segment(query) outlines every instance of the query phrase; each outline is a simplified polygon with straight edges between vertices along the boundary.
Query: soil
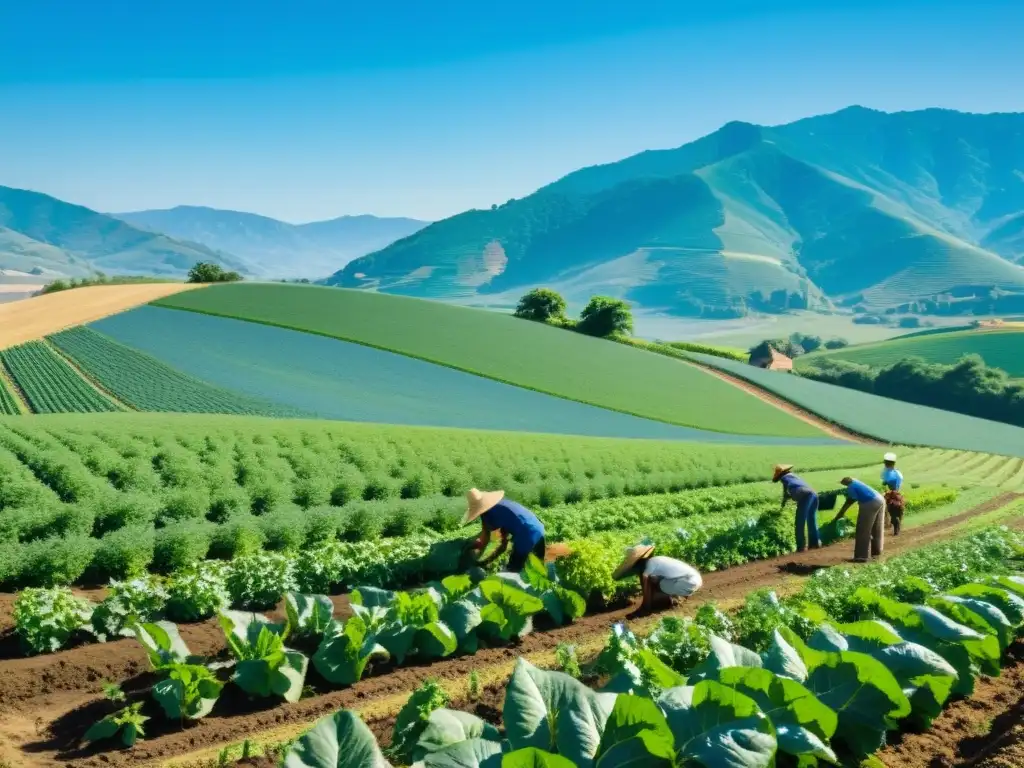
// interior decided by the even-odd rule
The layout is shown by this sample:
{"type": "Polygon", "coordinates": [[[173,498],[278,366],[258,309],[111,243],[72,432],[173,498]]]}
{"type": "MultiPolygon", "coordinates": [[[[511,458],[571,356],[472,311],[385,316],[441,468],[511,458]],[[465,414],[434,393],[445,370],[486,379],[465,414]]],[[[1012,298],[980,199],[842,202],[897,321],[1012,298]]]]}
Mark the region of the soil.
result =
{"type": "MultiPolygon", "coordinates": [[[[147,724],[147,737],[129,752],[111,751],[108,745],[94,750],[79,750],[74,743],[91,724],[111,710],[99,694],[103,682],[118,682],[129,697],[143,697],[152,681],[143,649],[134,639],[80,646],[49,655],[27,658],[12,656],[17,651],[9,630],[0,640],[0,648],[8,652],[0,660],[0,766],[5,758],[12,766],[126,766],[188,753],[219,744],[236,743],[255,734],[287,724],[309,722],[342,708],[361,708],[377,699],[410,691],[428,677],[464,681],[471,671],[507,663],[524,654],[553,650],[560,642],[581,643],[607,632],[613,623],[631,619],[633,607],[619,607],[582,618],[572,625],[531,634],[515,647],[483,649],[475,655],[398,668],[379,667],[354,686],[341,690],[330,690],[311,667],[306,681],[313,695],[294,704],[269,701],[249,702],[229,685],[211,716],[182,728],[157,716],[147,724]]],[[[852,542],[842,542],[834,546],[748,564],[705,575],[699,598],[721,602],[740,599],[754,589],[779,586],[788,577],[808,575],[819,569],[851,562],[852,542]]],[[[957,516],[909,530],[887,540],[885,557],[944,538],[949,530],[971,518],[1002,506],[1019,494],[1006,493],[957,516]]],[[[193,653],[214,656],[224,652],[223,634],[215,621],[179,626],[182,637],[193,653]]],[[[14,595],[0,595],[0,626],[9,625],[14,595]]],[[[351,613],[346,595],[333,598],[341,618],[351,613]]]]}
{"type": "Polygon", "coordinates": [[[880,446],[889,445],[875,439],[849,430],[774,394],[770,393],[739,377],[693,360],[687,362],[722,380],[739,388],[765,402],[788,413],[798,419],[818,428],[831,437],[863,444],[880,446]]]}

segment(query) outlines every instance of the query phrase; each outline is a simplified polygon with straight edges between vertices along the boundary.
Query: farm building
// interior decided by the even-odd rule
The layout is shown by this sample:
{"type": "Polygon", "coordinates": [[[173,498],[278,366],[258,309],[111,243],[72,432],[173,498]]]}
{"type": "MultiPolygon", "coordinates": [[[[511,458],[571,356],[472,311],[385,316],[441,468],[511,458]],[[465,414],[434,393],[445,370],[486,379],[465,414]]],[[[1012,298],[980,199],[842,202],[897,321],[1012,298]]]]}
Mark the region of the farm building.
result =
{"type": "Polygon", "coordinates": [[[791,371],[793,368],[793,360],[789,357],[779,352],[773,348],[769,347],[768,351],[769,355],[750,356],[749,364],[756,367],[771,370],[778,370],[791,371]]]}

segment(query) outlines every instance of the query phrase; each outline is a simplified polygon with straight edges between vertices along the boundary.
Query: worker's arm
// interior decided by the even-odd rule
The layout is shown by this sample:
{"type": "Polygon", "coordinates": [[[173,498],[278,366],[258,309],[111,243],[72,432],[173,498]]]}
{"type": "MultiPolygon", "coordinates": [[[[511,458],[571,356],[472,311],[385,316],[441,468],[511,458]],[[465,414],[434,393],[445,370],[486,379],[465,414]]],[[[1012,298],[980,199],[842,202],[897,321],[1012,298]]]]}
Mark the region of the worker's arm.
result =
{"type": "Polygon", "coordinates": [[[853,504],[855,500],[851,498],[847,498],[844,504],[840,510],[833,519],[833,521],[839,520],[844,517],[847,511],[853,504]]]}
{"type": "Polygon", "coordinates": [[[787,488],[783,483],[782,488],[782,494],[781,507],[779,508],[784,508],[789,498],[787,488]]]}
{"type": "Polygon", "coordinates": [[[481,522],[482,528],[480,536],[474,540],[472,547],[473,550],[478,550],[482,552],[486,547],[490,540],[492,531],[489,528],[486,523],[481,522]]]}
{"type": "Polygon", "coordinates": [[[650,577],[645,574],[641,574],[642,596],[641,609],[650,609],[652,605],[653,591],[650,577]]]}
{"type": "Polygon", "coordinates": [[[508,548],[508,534],[503,530],[500,531],[501,538],[501,542],[498,547],[491,556],[482,561],[479,565],[487,566],[502,556],[508,548]]]}

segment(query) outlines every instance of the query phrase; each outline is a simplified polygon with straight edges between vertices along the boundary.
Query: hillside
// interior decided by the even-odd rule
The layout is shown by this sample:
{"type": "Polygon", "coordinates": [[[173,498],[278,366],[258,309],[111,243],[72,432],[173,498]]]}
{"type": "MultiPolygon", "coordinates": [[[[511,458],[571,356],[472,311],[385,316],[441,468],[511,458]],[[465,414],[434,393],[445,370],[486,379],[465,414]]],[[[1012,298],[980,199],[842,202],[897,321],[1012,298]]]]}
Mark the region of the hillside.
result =
{"type": "Polygon", "coordinates": [[[166,235],[143,230],[107,215],[36,192],[0,186],[0,269],[28,272],[43,270],[65,276],[82,276],[99,271],[109,274],[169,276],[180,277],[197,261],[210,261],[243,273],[252,271],[246,263],[228,254],[218,253],[203,245],[171,238],[166,235]]]}
{"type": "Polygon", "coordinates": [[[910,357],[918,357],[933,363],[952,364],[965,355],[979,354],[988,365],[1006,370],[1012,377],[1024,378],[1024,326],[1000,330],[977,329],[899,338],[879,343],[859,345],[831,351],[816,352],[797,359],[797,367],[806,367],[824,360],[841,360],[878,367],[886,366],[910,357]]]}
{"type": "Polygon", "coordinates": [[[246,260],[259,276],[273,278],[319,278],[329,274],[353,259],[382,248],[423,228],[428,222],[405,218],[381,218],[367,215],[343,217],[300,225],[295,225],[255,214],[191,206],[179,206],[171,209],[112,214],[118,218],[140,228],[202,244],[212,249],[233,254],[246,260]]]}
{"type": "Polygon", "coordinates": [[[891,114],[856,107],[774,128],[732,122],[713,134],[676,149],[645,152],[615,163],[579,170],[522,199],[487,210],[470,211],[432,225],[338,271],[326,283],[425,297],[508,305],[525,290],[542,283],[560,290],[575,304],[598,292],[621,297],[641,306],[689,316],[730,317],[750,312],[839,306],[955,313],[945,293],[968,300],[976,296],[989,304],[1004,291],[999,308],[1011,309],[1024,290],[1024,269],[1016,263],[1024,256],[1024,114],[971,115],[939,110],[891,114]]]}

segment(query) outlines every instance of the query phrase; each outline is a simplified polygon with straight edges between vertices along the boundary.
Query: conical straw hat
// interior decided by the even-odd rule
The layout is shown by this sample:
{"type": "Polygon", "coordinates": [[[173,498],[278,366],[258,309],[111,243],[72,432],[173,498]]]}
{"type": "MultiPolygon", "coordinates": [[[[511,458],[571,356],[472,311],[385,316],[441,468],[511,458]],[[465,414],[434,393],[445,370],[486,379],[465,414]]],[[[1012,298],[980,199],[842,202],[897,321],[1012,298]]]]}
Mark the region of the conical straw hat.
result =
{"type": "Polygon", "coordinates": [[[504,498],[504,491],[500,490],[487,492],[483,492],[473,487],[466,493],[466,497],[468,506],[464,519],[464,523],[472,522],[485,513],[493,507],[504,498]]]}
{"type": "Polygon", "coordinates": [[[626,550],[625,558],[612,575],[614,579],[622,578],[638,561],[652,553],[655,547],[652,545],[639,544],[626,550]]]}
{"type": "Polygon", "coordinates": [[[778,464],[774,466],[772,482],[776,482],[785,474],[793,469],[793,464],[778,464]]]}

